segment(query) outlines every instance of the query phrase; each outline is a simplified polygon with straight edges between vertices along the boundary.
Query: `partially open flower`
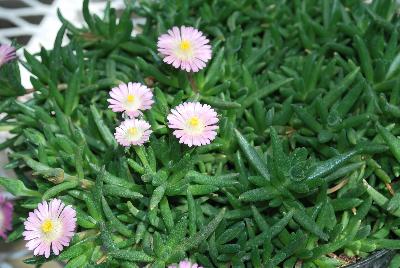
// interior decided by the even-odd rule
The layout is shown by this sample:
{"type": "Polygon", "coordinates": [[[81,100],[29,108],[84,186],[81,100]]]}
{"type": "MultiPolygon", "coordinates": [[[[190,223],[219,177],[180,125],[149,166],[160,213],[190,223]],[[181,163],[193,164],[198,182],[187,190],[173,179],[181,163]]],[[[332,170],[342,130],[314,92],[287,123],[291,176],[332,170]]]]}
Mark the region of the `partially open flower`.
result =
{"type": "Polygon", "coordinates": [[[16,50],[14,47],[4,44],[2,45],[0,45],[0,67],[4,64],[16,58],[16,50]]]}
{"type": "Polygon", "coordinates": [[[204,36],[202,32],[192,27],[181,26],[181,28],[175,27],[169,30],[167,34],[161,35],[158,40],[158,50],[164,57],[164,62],[171,64],[176,68],[179,68],[188,72],[197,72],[205,67],[207,62],[211,59],[212,52],[211,47],[209,44],[209,40],[204,36]]]}
{"type": "Polygon", "coordinates": [[[185,261],[181,261],[179,264],[175,265],[171,265],[167,267],[169,268],[202,268],[204,267],[200,266],[196,263],[191,263],[191,262],[187,260],[183,260],[185,261]]]}
{"type": "Polygon", "coordinates": [[[149,140],[149,137],[152,132],[150,129],[150,124],[144,120],[138,119],[128,119],[121,123],[120,127],[117,127],[114,135],[118,143],[122,145],[127,147],[133,145],[141,145],[145,143],[149,140]]]}
{"type": "Polygon", "coordinates": [[[11,231],[12,229],[12,222],[13,206],[12,202],[6,200],[4,196],[0,193],[0,235],[5,241],[7,238],[7,234],[6,236],[7,231],[11,231]]]}
{"type": "Polygon", "coordinates": [[[179,140],[180,143],[186,144],[190,147],[194,145],[197,146],[208,144],[213,140],[214,140],[217,134],[216,130],[219,129],[217,125],[218,121],[217,113],[209,105],[196,102],[188,102],[181,104],[171,111],[167,118],[169,128],[175,129],[173,133],[179,140]]]}
{"type": "Polygon", "coordinates": [[[54,199],[49,202],[45,201],[38,205],[38,208],[28,214],[30,215],[24,223],[25,227],[23,234],[25,240],[29,240],[25,246],[30,250],[34,250],[34,255],[44,255],[47,259],[50,255],[51,250],[56,255],[58,255],[64,246],[68,246],[73,235],[74,235],[76,226],[76,211],[71,206],[67,206],[58,199],[54,199]]]}
{"type": "Polygon", "coordinates": [[[117,87],[113,88],[109,93],[111,98],[107,99],[110,104],[109,107],[115,112],[125,112],[130,117],[136,117],[140,115],[142,111],[149,109],[154,102],[152,98],[153,98],[153,94],[149,88],[139,83],[134,83],[130,82],[127,84],[122,84],[117,87]]]}

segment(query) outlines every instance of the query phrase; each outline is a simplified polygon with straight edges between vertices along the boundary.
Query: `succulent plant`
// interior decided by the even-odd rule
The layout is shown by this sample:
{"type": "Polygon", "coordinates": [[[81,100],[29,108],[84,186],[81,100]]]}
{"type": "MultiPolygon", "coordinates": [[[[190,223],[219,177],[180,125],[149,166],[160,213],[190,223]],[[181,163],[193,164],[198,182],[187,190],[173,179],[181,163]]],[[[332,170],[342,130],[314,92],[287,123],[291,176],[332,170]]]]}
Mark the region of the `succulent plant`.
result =
{"type": "MultiPolygon", "coordinates": [[[[9,242],[21,238],[28,213],[45,200],[58,199],[75,209],[78,228],[70,244],[58,255],[53,254],[48,258],[38,256],[28,259],[25,263],[38,264],[54,259],[67,262],[67,267],[162,267],[173,265],[216,267],[339,267],[380,249],[399,249],[400,221],[400,150],[399,129],[400,107],[398,9],[396,1],[376,0],[369,4],[356,0],[262,1],[256,0],[126,1],[126,8],[120,16],[108,3],[103,18],[90,14],[86,0],[82,12],[87,25],[78,29],[58,13],[62,24],[52,50],[43,49],[35,56],[25,52],[24,66],[32,73],[33,97],[24,102],[17,97],[26,93],[21,89],[17,61],[0,66],[0,111],[6,115],[0,120],[0,126],[8,128],[14,136],[0,145],[0,149],[8,149],[10,161],[6,167],[15,170],[18,179],[0,178],[0,185],[15,195],[13,231],[8,236],[9,242]],[[151,126],[153,133],[143,146],[121,147],[112,134],[124,118],[107,107],[110,89],[127,82],[138,82],[152,89],[155,103],[141,115],[151,126]],[[204,69],[190,74],[165,63],[157,50],[157,38],[172,26],[192,26],[202,31],[211,42],[212,58],[204,69]],[[196,147],[181,145],[169,127],[167,117],[171,110],[185,101],[206,103],[218,112],[218,135],[210,144],[196,147]],[[145,19],[144,24],[132,25],[132,14],[145,19]],[[61,45],[65,34],[70,39],[67,45],[61,45]],[[131,34],[134,27],[139,34],[131,34]]],[[[397,255],[391,265],[397,268],[400,259],[397,255]]]]}

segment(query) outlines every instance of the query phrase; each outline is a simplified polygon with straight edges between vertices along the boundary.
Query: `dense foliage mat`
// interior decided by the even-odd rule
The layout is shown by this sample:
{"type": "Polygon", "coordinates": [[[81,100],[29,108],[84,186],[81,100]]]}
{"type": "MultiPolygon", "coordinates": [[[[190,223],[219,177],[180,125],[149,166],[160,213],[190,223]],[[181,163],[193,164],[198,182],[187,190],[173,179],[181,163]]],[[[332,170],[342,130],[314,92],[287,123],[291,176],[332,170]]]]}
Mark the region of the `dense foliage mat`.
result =
{"type": "MultiPolygon", "coordinates": [[[[88,13],[88,1],[84,1],[83,13],[87,26],[79,29],[59,15],[63,24],[51,51],[43,49],[36,55],[25,54],[24,66],[32,73],[33,98],[25,102],[15,98],[25,93],[20,87],[16,63],[5,65],[0,72],[0,111],[7,114],[0,121],[0,127],[10,129],[13,137],[0,146],[10,150],[10,162],[7,167],[16,171],[19,180],[0,178],[0,184],[17,197],[13,232],[9,236],[10,241],[20,239],[24,220],[39,202],[57,197],[76,208],[79,227],[71,245],[58,256],[50,257],[69,262],[67,267],[119,267],[165,266],[189,258],[205,267],[305,267],[338,267],[380,249],[399,249],[400,221],[400,138],[400,77],[399,20],[395,1],[377,0],[369,4],[356,0],[205,0],[180,1],[130,1],[118,20],[115,9],[107,7],[103,18],[88,13]],[[112,134],[119,121],[117,115],[107,108],[108,91],[113,86],[130,81],[141,82],[154,89],[155,105],[143,115],[150,122],[154,132],[146,146],[125,149],[117,144],[112,134]],[[204,32],[212,43],[213,57],[206,69],[194,75],[199,92],[193,90],[185,74],[164,63],[157,52],[157,37],[175,25],[193,26],[204,32]],[[193,149],[180,144],[166,125],[166,117],[170,109],[187,99],[209,104],[217,110],[220,118],[218,138],[211,144],[193,149]],[[138,35],[132,36],[132,13],[146,19],[138,35]],[[60,46],[65,35],[71,40],[66,46],[60,46]]],[[[39,265],[49,259],[35,257],[25,262],[39,265]]],[[[399,267],[399,258],[395,257],[391,267],[399,267]]]]}

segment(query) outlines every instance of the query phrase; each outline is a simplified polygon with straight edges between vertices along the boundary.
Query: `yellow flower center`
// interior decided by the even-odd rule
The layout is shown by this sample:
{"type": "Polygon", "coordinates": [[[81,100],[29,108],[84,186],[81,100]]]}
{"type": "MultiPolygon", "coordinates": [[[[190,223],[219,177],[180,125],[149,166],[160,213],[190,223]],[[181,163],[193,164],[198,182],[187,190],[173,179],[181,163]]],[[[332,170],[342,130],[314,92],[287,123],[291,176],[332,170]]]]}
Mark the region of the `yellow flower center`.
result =
{"type": "Polygon", "coordinates": [[[180,44],[180,49],[185,52],[189,50],[191,47],[191,45],[189,41],[183,40],[180,44]]]}
{"type": "Polygon", "coordinates": [[[200,122],[199,118],[195,116],[193,117],[192,118],[188,120],[189,125],[192,127],[194,127],[194,128],[199,126],[200,122]]]}
{"type": "Polygon", "coordinates": [[[137,134],[138,132],[137,128],[133,127],[132,127],[128,129],[128,133],[133,136],[137,134]]]}
{"type": "Polygon", "coordinates": [[[186,120],[186,131],[195,135],[202,133],[204,129],[204,122],[197,116],[193,116],[186,120]]]}
{"type": "Polygon", "coordinates": [[[42,224],[41,229],[42,227],[42,231],[45,233],[48,233],[52,231],[54,226],[53,225],[52,221],[50,220],[45,220],[42,224]]]}
{"type": "Polygon", "coordinates": [[[128,95],[127,98],[127,102],[131,103],[134,102],[135,98],[133,95],[128,95]]]}

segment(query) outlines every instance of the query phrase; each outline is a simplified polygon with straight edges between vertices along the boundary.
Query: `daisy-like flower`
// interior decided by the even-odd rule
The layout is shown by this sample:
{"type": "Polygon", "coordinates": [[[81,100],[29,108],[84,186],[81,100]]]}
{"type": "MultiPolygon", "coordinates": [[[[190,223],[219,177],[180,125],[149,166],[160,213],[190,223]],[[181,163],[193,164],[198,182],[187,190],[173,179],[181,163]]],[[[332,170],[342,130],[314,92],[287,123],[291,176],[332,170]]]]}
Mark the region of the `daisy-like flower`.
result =
{"type": "Polygon", "coordinates": [[[200,266],[196,263],[191,263],[191,262],[187,260],[183,260],[185,261],[181,261],[179,264],[175,265],[171,265],[167,267],[169,268],[202,268],[204,267],[200,266]]]}
{"type": "Polygon", "coordinates": [[[202,104],[198,102],[187,102],[181,104],[171,111],[167,118],[169,128],[175,129],[173,133],[179,140],[180,143],[186,144],[190,147],[194,145],[197,146],[208,144],[213,140],[214,140],[217,134],[216,130],[218,129],[217,122],[218,124],[218,119],[216,111],[206,104],[202,104]]]}
{"type": "Polygon", "coordinates": [[[175,27],[169,30],[167,34],[161,35],[158,40],[158,50],[164,57],[164,62],[171,64],[176,68],[180,68],[188,72],[197,72],[205,67],[207,62],[211,59],[212,52],[209,44],[209,40],[204,36],[202,32],[192,27],[181,26],[181,28],[175,27]]]}
{"type": "Polygon", "coordinates": [[[150,124],[144,120],[138,119],[129,119],[122,122],[120,126],[117,127],[114,134],[117,142],[123,146],[128,147],[132,145],[142,145],[148,141],[149,137],[152,132],[150,128],[150,124]]]}
{"type": "Polygon", "coordinates": [[[4,196],[0,193],[0,235],[5,241],[7,238],[7,234],[6,236],[7,231],[11,231],[12,229],[12,222],[13,206],[12,202],[6,200],[4,196]]]}
{"type": "Polygon", "coordinates": [[[0,45],[0,67],[6,63],[16,58],[16,50],[14,47],[4,44],[2,45],[0,45]]]}
{"type": "Polygon", "coordinates": [[[49,202],[43,201],[34,211],[29,213],[29,216],[24,223],[25,227],[23,234],[25,240],[29,240],[25,246],[30,250],[34,250],[34,255],[44,255],[47,259],[50,255],[51,250],[56,255],[58,255],[64,246],[68,246],[73,235],[74,235],[76,226],[76,211],[71,206],[67,206],[58,199],[54,199],[49,202]]]}
{"type": "Polygon", "coordinates": [[[139,83],[134,83],[130,82],[127,84],[122,84],[117,87],[113,88],[109,93],[111,98],[107,99],[110,104],[109,107],[115,112],[125,112],[130,118],[136,117],[140,115],[142,111],[149,109],[154,102],[152,98],[153,98],[153,94],[149,88],[139,83]]]}

